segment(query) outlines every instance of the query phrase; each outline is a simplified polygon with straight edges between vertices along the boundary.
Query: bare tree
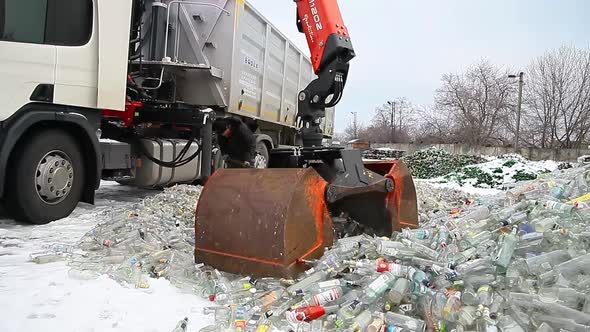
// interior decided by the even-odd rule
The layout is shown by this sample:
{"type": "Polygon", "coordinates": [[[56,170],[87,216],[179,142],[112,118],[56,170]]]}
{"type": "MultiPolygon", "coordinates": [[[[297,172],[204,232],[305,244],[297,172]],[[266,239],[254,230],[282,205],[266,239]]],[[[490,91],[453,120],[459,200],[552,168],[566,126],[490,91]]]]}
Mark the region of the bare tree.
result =
{"type": "Polygon", "coordinates": [[[442,75],[442,87],[437,90],[435,97],[435,109],[448,117],[453,121],[452,128],[457,139],[467,143],[485,145],[489,144],[496,145],[505,141],[505,134],[502,130],[514,108],[514,103],[516,87],[508,77],[508,70],[493,65],[487,61],[482,61],[468,68],[465,73],[442,75]]]}
{"type": "Polygon", "coordinates": [[[525,93],[527,124],[529,131],[529,138],[539,143],[541,147],[577,148],[588,141],[588,132],[590,128],[590,49],[578,49],[574,46],[564,46],[556,50],[551,51],[533,61],[528,70],[528,78],[525,93]]]}
{"type": "Polygon", "coordinates": [[[446,143],[456,143],[457,139],[455,135],[457,131],[457,127],[452,117],[431,107],[424,107],[417,113],[419,120],[416,121],[413,132],[413,140],[419,143],[437,143],[441,144],[446,143]]]}
{"type": "Polygon", "coordinates": [[[362,123],[360,123],[357,121],[351,121],[342,134],[342,138],[343,138],[345,142],[347,142],[351,140],[360,138],[365,139],[367,139],[365,131],[365,128],[362,123]]]}
{"type": "Polygon", "coordinates": [[[406,142],[410,141],[411,134],[415,120],[415,116],[418,108],[406,98],[400,97],[389,101],[380,106],[375,109],[373,117],[369,125],[366,129],[366,136],[368,136],[370,141],[379,143],[406,142]]]}

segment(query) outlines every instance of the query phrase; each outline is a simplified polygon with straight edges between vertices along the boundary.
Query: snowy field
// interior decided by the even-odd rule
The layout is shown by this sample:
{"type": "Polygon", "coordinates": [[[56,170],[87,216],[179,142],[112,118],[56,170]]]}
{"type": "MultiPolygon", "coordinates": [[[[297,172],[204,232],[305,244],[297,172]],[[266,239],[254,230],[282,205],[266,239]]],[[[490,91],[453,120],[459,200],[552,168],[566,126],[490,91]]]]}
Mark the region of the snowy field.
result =
{"type": "Polygon", "coordinates": [[[143,290],[125,288],[105,275],[93,280],[82,280],[68,276],[69,268],[64,261],[45,264],[29,263],[29,254],[44,251],[43,246],[56,243],[73,244],[97,224],[97,215],[113,208],[127,206],[159,192],[135,189],[104,181],[96,196],[96,205],[80,204],[70,217],[46,225],[38,226],[17,223],[4,217],[0,221],[0,309],[0,332],[22,331],[172,331],[179,320],[185,317],[189,318],[188,331],[196,331],[212,323],[212,316],[203,316],[203,308],[212,304],[194,295],[184,294],[164,279],[151,279],[149,289],[143,290]]]}

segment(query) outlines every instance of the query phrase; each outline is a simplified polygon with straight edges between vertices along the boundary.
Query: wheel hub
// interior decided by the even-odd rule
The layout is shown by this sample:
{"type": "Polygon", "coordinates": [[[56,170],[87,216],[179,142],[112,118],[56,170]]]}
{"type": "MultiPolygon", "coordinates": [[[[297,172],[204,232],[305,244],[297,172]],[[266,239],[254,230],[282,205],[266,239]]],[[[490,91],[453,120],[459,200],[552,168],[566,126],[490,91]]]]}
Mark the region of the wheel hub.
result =
{"type": "Polygon", "coordinates": [[[52,204],[56,204],[64,200],[69,194],[71,190],[74,177],[74,171],[69,156],[65,153],[61,151],[51,151],[44,156],[40,161],[37,167],[36,174],[36,186],[38,195],[45,203],[52,204]]]}

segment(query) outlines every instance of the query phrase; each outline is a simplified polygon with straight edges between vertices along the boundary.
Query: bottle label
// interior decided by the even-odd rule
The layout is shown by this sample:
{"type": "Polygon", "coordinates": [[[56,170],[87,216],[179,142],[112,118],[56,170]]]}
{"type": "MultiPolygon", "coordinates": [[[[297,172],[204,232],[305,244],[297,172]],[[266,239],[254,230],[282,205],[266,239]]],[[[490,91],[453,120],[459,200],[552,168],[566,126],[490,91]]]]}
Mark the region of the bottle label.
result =
{"type": "Polygon", "coordinates": [[[486,292],[490,291],[490,287],[487,285],[483,285],[485,286],[481,286],[478,290],[477,292],[479,293],[480,292],[486,292]]]}
{"type": "Polygon", "coordinates": [[[414,305],[412,304],[401,304],[399,307],[400,310],[405,313],[410,312],[414,310],[414,305]]]}
{"type": "Polygon", "coordinates": [[[368,286],[371,290],[375,292],[379,292],[384,289],[387,285],[387,279],[388,279],[386,275],[382,275],[376,279],[368,286]]]}
{"type": "Polygon", "coordinates": [[[336,287],[327,291],[317,294],[312,297],[312,304],[316,306],[320,306],[330,302],[334,301],[342,296],[342,292],[340,287],[336,287]]]}
{"type": "Polygon", "coordinates": [[[399,264],[382,262],[384,263],[379,263],[377,267],[377,272],[385,272],[389,271],[393,274],[398,277],[402,276],[402,266],[399,264]]]}

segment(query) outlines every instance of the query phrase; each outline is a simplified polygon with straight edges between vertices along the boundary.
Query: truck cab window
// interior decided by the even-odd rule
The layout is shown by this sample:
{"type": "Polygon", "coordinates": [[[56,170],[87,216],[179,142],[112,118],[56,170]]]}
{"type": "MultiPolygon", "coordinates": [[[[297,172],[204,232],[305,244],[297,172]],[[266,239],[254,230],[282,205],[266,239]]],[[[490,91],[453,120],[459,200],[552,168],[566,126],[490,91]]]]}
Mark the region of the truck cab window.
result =
{"type": "Polygon", "coordinates": [[[0,0],[0,40],[27,43],[44,44],[68,46],[80,46],[86,44],[90,39],[92,31],[93,15],[93,7],[92,0],[0,0]]]}
{"type": "Polygon", "coordinates": [[[48,0],[47,21],[45,37],[45,44],[69,46],[80,46],[86,44],[90,39],[92,31],[93,13],[93,9],[92,0],[48,0]]]}
{"type": "Polygon", "coordinates": [[[47,0],[0,0],[0,40],[29,43],[44,43],[45,28],[46,20],[47,4],[47,0]]]}

